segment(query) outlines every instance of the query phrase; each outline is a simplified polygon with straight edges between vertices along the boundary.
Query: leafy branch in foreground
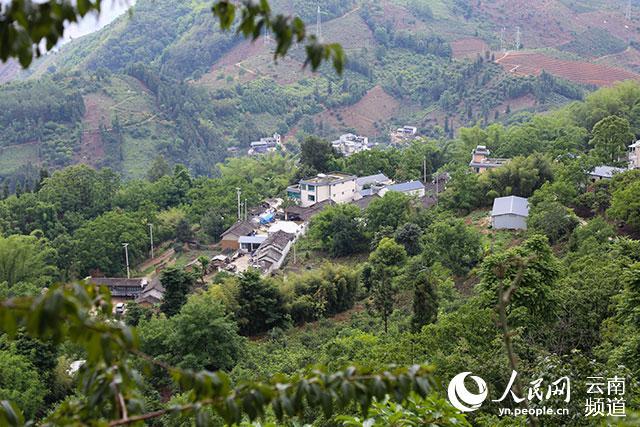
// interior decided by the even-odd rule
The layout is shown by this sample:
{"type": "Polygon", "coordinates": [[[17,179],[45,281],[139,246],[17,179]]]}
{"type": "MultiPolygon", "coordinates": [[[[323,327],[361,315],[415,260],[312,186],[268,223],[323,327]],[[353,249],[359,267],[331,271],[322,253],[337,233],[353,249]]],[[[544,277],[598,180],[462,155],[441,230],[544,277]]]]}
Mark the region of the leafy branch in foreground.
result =
{"type": "MultiPolygon", "coordinates": [[[[66,340],[82,347],[86,354],[86,361],[80,370],[78,382],[81,397],[67,399],[50,415],[44,420],[44,425],[99,425],[114,426],[131,425],[172,413],[194,414],[197,425],[207,425],[209,412],[203,408],[211,408],[229,424],[239,423],[246,419],[253,420],[264,416],[269,407],[277,419],[302,415],[305,406],[321,410],[327,417],[355,402],[365,417],[373,402],[388,398],[401,403],[414,394],[424,397],[434,391],[433,366],[391,367],[382,373],[372,372],[351,367],[343,371],[328,373],[322,367],[290,377],[279,375],[267,382],[245,382],[234,386],[225,372],[193,371],[173,367],[140,351],[135,329],[111,318],[112,305],[108,291],[104,288],[82,284],[68,286],[58,285],[35,297],[12,298],[0,302],[0,327],[11,339],[20,331],[34,338],[60,343],[66,340]],[[140,374],[153,365],[167,371],[177,387],[189,400],[184,405],[172,406],[152,412],[145,412],[142,393],[143,379],[140,374]]],[[[15,426],[29,425],[16,405],[3,400],[0,404],[0,424],[15,426]]]]}
{"type": "MultiPolygon", "coordinates": [[[[0,5],[0,60],[6,61],[10,58],[17,58],[24,69],[32,63],[34,55],[38,57],[55,46],[63,37],[65,21],[76,22],[91,12],[100,13],[103,0],[50,0],[37,3],[30,0],[13,0],[7,5],[0,5]]],[[[257,39],[266,29],[272,33],[276,43],[274,60],[285,56],[294,42],[301,43],[305,42],[306,57],[305,66],[310,65],[314,71],[324,62],[330,60],[338,73],[342,72],[345,60],[343,48],[338,44],[323,44],[313,35],[307,35],[305,25],[302,19],[281,14],[273,14],[267,0],[243,0],[235,2],[230,0],[216,0],[212,8],[213,15],[217,18],[223,30],[229,30],[237,24],[237,32],[246,38],[257,39]]]]}

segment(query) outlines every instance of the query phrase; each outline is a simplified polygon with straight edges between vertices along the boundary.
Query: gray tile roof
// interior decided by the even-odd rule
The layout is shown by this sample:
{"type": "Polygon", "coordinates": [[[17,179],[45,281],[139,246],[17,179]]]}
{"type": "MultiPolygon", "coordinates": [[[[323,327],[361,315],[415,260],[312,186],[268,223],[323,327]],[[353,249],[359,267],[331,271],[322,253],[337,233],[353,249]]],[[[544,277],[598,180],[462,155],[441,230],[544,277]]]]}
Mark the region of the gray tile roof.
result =
{"type": "Polygon", "coordinates": [[[606,178],[611,178],[614,174],[619,173],[626,171],[626,169],[616,167],[608,166],[597,166],[588,174],[591,176],[606,178]]]}
{"type": "Polygon", "coordinates": [[[496,216],[510,214],[521,216],[528,217],[529,208],[528,205],[528,199],[520,197],[514,196],[507,196],[494,199],[493,207],[491,215],[496,216]]]}
{"type": "Polygon", "coordinates": [[[373,175],[367,176],[357,178],[356,182],[357,186],[361,188],[367,185],[379,183],[384,183],[389,181],[389,178],[385,175],[381,173],[373,175]]]}
{"type": "Polygon", "coordinates": [[[250,235],[257,227],[251,221],[241,221],[234,224],[221,235],[223,237],[227,235],[232,234],[238,236],[237,237],[250,235]]]}
{"type": "Polygon", "coordinates": [[[385,188],[391,191],[406,192],[419,190],[425,188],[424,184],[419,181],[410,181],[408,182],[400,183],[387,186],[385,188]]]}

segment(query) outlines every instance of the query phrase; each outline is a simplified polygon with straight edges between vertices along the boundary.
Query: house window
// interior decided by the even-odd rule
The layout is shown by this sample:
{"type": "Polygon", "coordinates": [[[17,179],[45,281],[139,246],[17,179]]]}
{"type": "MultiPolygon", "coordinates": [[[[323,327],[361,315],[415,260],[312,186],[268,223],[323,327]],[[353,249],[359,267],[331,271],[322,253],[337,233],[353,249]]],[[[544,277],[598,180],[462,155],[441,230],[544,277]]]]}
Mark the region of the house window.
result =
{"type": "Polygon", "coordinates": [[[307,190],[310,191],[315,191],[315,186],[311,185],[307,185],[307,190]]]}
{"type": "Polygon", "coordinates": [[[311,201],[315,201],[315,196],[313,195],[308,195],[308,200],[311,201]]]}

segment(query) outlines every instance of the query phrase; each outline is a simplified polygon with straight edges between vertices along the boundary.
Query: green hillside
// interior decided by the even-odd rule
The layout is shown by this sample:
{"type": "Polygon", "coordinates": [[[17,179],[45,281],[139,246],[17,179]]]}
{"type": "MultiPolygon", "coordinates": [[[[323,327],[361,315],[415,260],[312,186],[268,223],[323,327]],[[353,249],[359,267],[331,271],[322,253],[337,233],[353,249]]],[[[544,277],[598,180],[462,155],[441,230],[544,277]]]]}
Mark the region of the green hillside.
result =
{"type": "MultiPolygon", "coordinates": [[[[542,111],[579,98],[594,86],[571,83],[572,71],[560,63],[558,76],[541,73],[545,65],[509,66],[493,62],[500,57],[500,29],[509,15],[517,22],[522,18],[516,3],[503,1],[469,6],[466,1],[446,0],[426,3],[418,0],[368,1],[328,1],[321,4],[322,39],[342,44],[348,56],[347,70],[340,78],[327,68],[313,74],[301,71],[305,53],[294,45],[288,57],[273,64],[273,44],[268,37],[251,43],[215,27],[208,0],[175,3],[167,0],[139,0],[130,12],[98,32],[68,44],[33,64],[26,83],[13,82],[0,87],[7,114],[0,114],[0,163],[13,165],[0,171],[1,176],[33,174],[38,165],[56,168],[78,162],[111,167],[129,178],[142,176],[157,155],[162,155],[172,163],[183,162],[196,174],[213,174],[215,165],[229,154],[229,150],[244,152],[251,140],[277,132],[285,135],[285,141],[294,151],[299,135],[310,132],[329,139],[350,130],[387,142],[389,129],[405,124],[417,126],[423,135],[438,138],[453,134],[460,126],[505,121],[520,111],[542,111]],[[59,99],[75,113],[64,117],[39,105],[50,96],[59,99]],[[33,118],[25,121],[15,116],[15,91],[20,92],[20,106],[33,118]]],[[[530,27],[523,26],[523,47],[544,48],[543,54],[562,62],[566,58],[589,60],[589,51],[601,55],[619,53],[626,45],[621,34],[594,27],[603,13],[614,23],[624,18],[622,4],[558,1],[551,10],[532,8],[530,27]],[[560,26],[555,25],[554,11],[573,18],[560,26]]],[[[308,31],[315,32],[317,3],[309,0],[274,0],[274,10],[298,14],[308,22],[308,31]]],[[[628,69],[634,69],[634,58],[616,58],[628,69]]],[[[510,26],[506,39],[514,37],[510,26]]],[[[625,71],[624,78],[635,75],[625,71]]]]}

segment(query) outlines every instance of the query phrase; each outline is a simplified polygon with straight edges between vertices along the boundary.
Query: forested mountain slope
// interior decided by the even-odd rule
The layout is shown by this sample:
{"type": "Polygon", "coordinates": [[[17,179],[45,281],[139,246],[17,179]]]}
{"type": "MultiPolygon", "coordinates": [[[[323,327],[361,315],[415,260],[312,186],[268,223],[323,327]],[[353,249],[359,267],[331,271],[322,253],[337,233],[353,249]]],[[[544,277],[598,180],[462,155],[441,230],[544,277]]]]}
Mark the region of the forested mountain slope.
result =
{"type": "MultiPolygon", "coordinates": [[[[21,76],[27,83],[16,81],[12,65],[3,66],[0,78],[15,80],[0,87],[4,113],[0,119],[0,176],[5,177],[33,177],[41,166],[55,168],[78,162],[111,167],[127,177],[139,177],[158,153],[173,163],[183,162],[197,174],[212,174],[214,165],[228,155],[231,147],[243,153],[251,140],[277,132],[286,136],[285,141],[295,151],[297,136],[304,133],[333,138],[346,131],[355,131],[381,142],[389,140],[389,129],[404,124],[416,125],[424,136],[441,137],[453,134],[461,125],[518,119],[519,111],[544,110],[577,99],[594,87],[637,76],[634,71],[640,63],[635,47],[639,40],[634,5],[630,21],[625,16],[626,2],[550,0],[534,5],[506,1],[469,3],[456,0],[327,1],[321,3],[321,37],[342,44],[348,56],[347,70],[340,78],[327,68],[315,74],[302,72],[303,50],[295,46],[288,57],[273,65],[273,44],[267,35],[253,44],[215,27],[208,1],[139,0],[132,10],[102,30],[63,46],[58,52],[45,56],[21,76]],[[42,100],[54,95],[72,114],[60,116],[60,108],[41,109],[42,100]],[[520,29],[520,51],[515,52],[517,25],[520,29]]],[[[316,33],[317,3],[309,0],[275,0],[274,10],[294,13],[306,19],[309,32],[316,33]]]]}

